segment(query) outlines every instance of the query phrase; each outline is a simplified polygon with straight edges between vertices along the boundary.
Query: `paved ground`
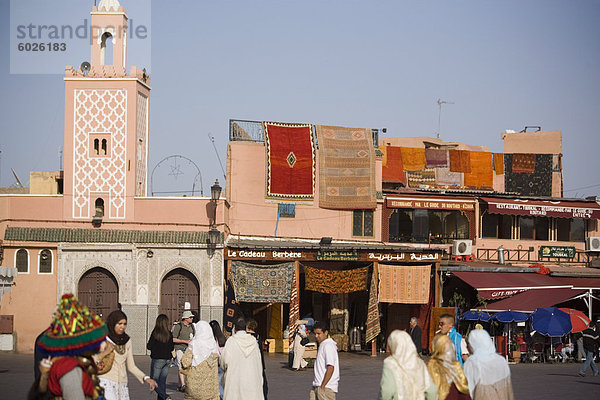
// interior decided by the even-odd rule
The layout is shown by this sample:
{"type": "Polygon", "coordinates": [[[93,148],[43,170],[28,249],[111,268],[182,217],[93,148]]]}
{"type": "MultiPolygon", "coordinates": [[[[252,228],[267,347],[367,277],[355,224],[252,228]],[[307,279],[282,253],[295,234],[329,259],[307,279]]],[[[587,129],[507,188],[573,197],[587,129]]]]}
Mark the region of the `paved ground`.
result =
{"type": "MultiPolygon", "coordinates": [[[[600,377],[592,377],[588,370],[588,377],[582,378],[576,374],[581,364],[519,364],[511,366],[516,399],[553,399],[584,400],[600,399],[600,377]]],[[[340,353],[341,380],[338,399],[376,399],[378,388],[384,354],[372,359],[368,354],[340,353]]],[[[305,371],[293,372],[286,368],[287,355],[279,354],[271,354],[266,357],[270,400],[308,400],[308,391],[311,385],[313,373],[311,369],[305,371]]],[[[0,399],[25,399],[27,391],[32,381],[32,355],[0,353],[0,399]]],[[[132,400],[155,399],[156,396],[148,392],[147,387],[140,384],[130,374],[129,385],[132,400]]],[[[176,392],[177,382],[177,371],[172,368],[168,380],[168,388],[174,400],[183,400],[183,394],[176,392]]],[[[149,372],[150,358],[145,356],[136,356],[136,363],[145,372],[149,372]]]]}

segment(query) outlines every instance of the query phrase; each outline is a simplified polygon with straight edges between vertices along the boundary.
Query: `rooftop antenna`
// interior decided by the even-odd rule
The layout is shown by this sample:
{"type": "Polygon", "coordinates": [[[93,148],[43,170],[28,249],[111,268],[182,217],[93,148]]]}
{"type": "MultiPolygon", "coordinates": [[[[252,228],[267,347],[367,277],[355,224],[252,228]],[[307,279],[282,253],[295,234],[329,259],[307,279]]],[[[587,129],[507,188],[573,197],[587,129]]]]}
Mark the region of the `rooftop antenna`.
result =
{"type": "Polygon", "coordinates": [[[221,160],[218,152],[216,148],[214,140],[214,135],[213,137],[209,131],[208,136],[208,137],[211,142],[218,160],[225,180],[226,180],[226,174],[221,160]]]}
{"type": "Polygon", "coordinates": [[[63,150],[62,146],[58,148],[59,162],[59,170],[62,171],[63,169],[63,150]]]}
{"type": "Polygon", "coordinates": [[[445,104],[455,104],[454,102],[444,101],[438,98],[437,103],[439,105],[438,124],[438,128],[437,137],[439,140],[441,133],[441,117],[442,105],[445,104]]]}
{"type": "Polygon", "coordinates": [[[16,173],[14,169],[12,167],[11,170],[16,181],[17,186],[21,188],[23,188],[23,186],[16,173]]]}

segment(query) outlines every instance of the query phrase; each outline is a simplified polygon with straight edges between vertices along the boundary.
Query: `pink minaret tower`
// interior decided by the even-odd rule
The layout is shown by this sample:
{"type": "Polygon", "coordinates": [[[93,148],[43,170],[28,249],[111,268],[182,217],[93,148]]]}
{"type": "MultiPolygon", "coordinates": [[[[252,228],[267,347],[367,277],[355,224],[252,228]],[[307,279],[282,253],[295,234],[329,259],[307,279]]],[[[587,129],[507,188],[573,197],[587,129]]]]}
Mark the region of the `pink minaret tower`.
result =
{"type": "Polygon", "coordinates": [[[98,6],[94,6],[91,13],[91,62],[83,62],[78,70],[68,66],[65,75],[65,149],[64,184],[65,214],[67,218],[93,220],[96,227],[103,221],[120,220],[132,221],[134,216],[133,196],[147,196],[148,152],[148,121],[150,80],[146,72],[132,66],[128,75],[126,69],[127,29],[128,16],[118,0],[101,0],[98,6]],[[109,56],[112,45],[112,61],[109,56]]]}

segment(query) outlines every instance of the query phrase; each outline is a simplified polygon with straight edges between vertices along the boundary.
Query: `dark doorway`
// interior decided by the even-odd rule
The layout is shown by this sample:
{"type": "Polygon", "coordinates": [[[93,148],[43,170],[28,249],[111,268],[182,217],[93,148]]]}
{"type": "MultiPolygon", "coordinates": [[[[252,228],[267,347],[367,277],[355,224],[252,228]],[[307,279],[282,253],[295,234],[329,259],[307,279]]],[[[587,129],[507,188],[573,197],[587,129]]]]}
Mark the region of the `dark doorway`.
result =
{"type": "Polygon", "coordinates": [[[78,290],[78,297],[79,301],[88,306],[91,311],[96,313],[106,320],[109,313],[117,309],[118,303],[118,286],[115,277],[108,271],[101,267],[95,267],[86,272],[79,281],[78,290]]]}
{"type": "Polygon", "coordinates": [[[199,283],[192,273],[182,268],[177,268],[166,275],[161,284],[161,295],[160,308],[159,312],[167,315],[171,323],[179,321],[183,312],[185,302],[189,302],[192,311],[199,311],[199,283]]]}

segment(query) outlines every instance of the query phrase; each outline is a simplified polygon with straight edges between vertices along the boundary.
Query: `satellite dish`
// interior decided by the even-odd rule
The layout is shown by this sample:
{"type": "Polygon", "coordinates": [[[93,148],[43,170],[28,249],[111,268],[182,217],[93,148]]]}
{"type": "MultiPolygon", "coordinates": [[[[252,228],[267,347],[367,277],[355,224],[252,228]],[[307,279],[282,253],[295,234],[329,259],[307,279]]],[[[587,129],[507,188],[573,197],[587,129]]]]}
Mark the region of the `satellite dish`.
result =
{"type": "Polygon", "coordinates": [[[23,186],[16,173],[14,169],[12,167],[11,170],[16,181],[17,186],[22,188],[23,186]]]}
{"type": "Polygon", "coordinates": [[[80,65],[80,68],[84,75],[87,76],[87,74],[89,71],[91,67],[91,65],[89,62],[85,61],[80,65]]]}

